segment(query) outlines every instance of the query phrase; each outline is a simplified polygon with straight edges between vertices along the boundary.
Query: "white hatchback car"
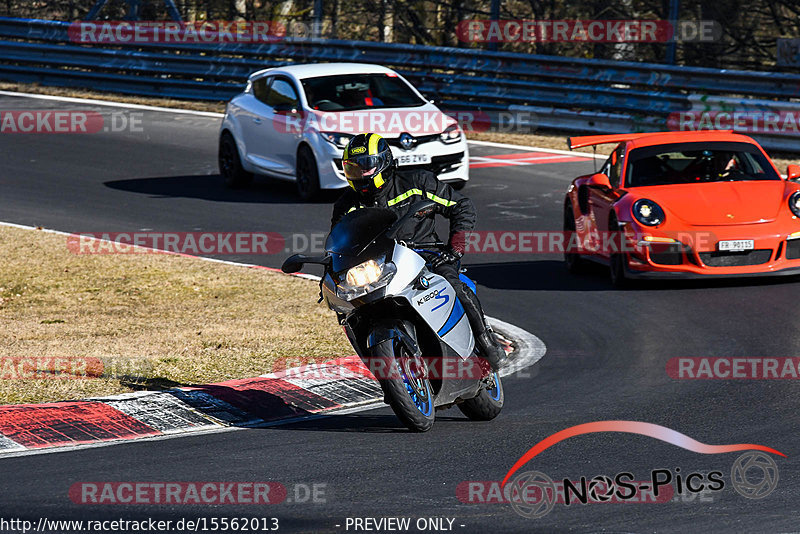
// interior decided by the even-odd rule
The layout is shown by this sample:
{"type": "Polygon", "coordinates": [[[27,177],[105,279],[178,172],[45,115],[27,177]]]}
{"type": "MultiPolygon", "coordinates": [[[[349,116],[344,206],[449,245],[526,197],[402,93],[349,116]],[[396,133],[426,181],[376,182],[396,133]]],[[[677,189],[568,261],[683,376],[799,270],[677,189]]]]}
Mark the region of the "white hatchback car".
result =
{"type": "Polygon", "coordinates": [[[341,165],[342,151],[351,137],[367,130],[386,137],[400,168],[428,168],[441,179],[459,189],[469,180],[468,149],[465,137],[456,120],[445,114],[394,70],[377,65],[346,63],[327,63],[284,66],[258,71],[250,76],[245,90],[228,103],[220,131],[219,152],[219,170],[227,186],[240,187],[249,184],[256,173],[296,182],[298,194],[304,199],[311,199],[322,189],[338,189],[348,186],[341,165]]]}

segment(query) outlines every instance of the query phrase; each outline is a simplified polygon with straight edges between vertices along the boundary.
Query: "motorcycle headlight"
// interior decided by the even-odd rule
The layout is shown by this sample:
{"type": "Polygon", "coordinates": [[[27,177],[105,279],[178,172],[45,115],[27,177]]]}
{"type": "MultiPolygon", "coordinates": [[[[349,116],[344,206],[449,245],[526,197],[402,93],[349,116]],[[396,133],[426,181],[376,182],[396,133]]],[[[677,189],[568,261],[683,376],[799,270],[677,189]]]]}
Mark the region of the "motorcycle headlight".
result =
{"type": "Polygon", "coordinates": [[[360,297],[386,286],[396,272],[396,268],[394,264],[390,262],[386,263],[383,259],[378,260],[369,260],[353,267],[348,270],[343,279],[337,284],[336,289],[337,296],[342,299],[349,301],[360,297]]]}
{"type": "Polygon", "coordinates": [[[647,199],[640,199],[633,204],[632,212],[637,221],[648,226],[656,226],[662,224],[666,218],[663,210],[658,204],[651,200],[647,199]]]}
{"type": "Polygon", "coordinates": [[[457,142],[461,139],[461,131],[457,125],[453,124],[444,130],[440,135],[440,139],[443,143],[447,144],[451,144],[457,142]]]}
{"type": "Polygon", "coordinates": [[[340,133],[336,132],[320,132],[320,133],[324,139],[333,144],[338,148],[344,149],[347,145],[350,140],[353,136],[349,134],[340,133]]]}
{"type": "Polygon", "coordinates": [[[796,191],[791,194],[788,201],[790,209],[795,216],[800,217],[800,191],[796,191]]]}
{"type": "Polygon", "coordinates": [[[379,263],[374,260],[369,260],[348,270],[345,278],[348,285],[355,287],[360,287],[374,282],[379,279],[383,269],[383,264],[379,263]]]}

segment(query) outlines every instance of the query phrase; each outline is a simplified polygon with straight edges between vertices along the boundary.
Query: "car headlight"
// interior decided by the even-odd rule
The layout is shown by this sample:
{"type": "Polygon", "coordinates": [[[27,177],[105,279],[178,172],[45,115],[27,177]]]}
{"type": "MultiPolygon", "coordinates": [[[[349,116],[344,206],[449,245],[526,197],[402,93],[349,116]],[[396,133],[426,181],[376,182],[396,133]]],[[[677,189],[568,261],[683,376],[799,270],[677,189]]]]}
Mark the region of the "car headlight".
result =
{"type": "Polygon", "coordinates": [[[800,217],[800,191],[796,191],[791,194],[788,201],[790,209],[795,216],[800,217]]]}
{"type": "Polygon", "coordinates": [[[440,139],[443,143],[447,144],[451,144],[460,141],[462,133],[458,126],[454,124],[444,130],[440,135],[440,139]]]}
{"type": "Polygon", "coordinates": [[[666,218],[663,210],[658,204],[651,200],[647,199],[640,199],[633,204],[632,212],[637,221],[648,226],[656,226],[662,224],[666,218]]]}
{"type": "Polygon", "coordinates": [[[353,136],[349,134],[340,133],[336,132],[320,132],[324,139],[333,144],[337,147],[342,149],[346,147],[348,143],[353,136]]]}
{"type": "Polygon", "coordinates": [[[353,267],[348,270],[343,279],[337,284],[336,289],[337,296],[344,300],[349,301],[367,294],[386,286],[396,272],[396,267],[393,263],[380,260],[369,260],[353,267]]]}

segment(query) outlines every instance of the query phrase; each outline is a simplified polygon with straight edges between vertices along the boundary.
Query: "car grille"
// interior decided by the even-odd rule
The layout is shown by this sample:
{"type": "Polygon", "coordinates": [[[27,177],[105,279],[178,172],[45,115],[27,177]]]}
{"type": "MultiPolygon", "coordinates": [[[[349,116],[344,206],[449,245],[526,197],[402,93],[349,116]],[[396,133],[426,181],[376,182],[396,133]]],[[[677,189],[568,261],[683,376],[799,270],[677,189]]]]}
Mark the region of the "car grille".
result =
{"type": "MultiPolygon", "coordinates": [[[[430,135],[426,135],[415,137],[413,139],[417,142],[413,145],[416,146],[439,139],[440,134],[432,134],[430,135]]],[[[396,147],[403,148],[399,140],[399,137],[395,138],[385,138],[388,144],[396,147]]]]}
{"type": "Polygon", "coordinates": [[[704,252],[699,253],[700,258],[706,266],[713,267],[727,267],[757,265],[766,263],[770,260],[773,251],[770,249],[758,249],[742,252],[730,252],[726,251],[704,252]]]}
{"type": "MultiPolygon", "coordinates": [[[[459,153],[440,156],[432,156],[430,164],[405,165],[398,168],[402,170],[407,170],[426,169],[438,174],[439,173],[447,172],[460,165],[465,153],[460,151],[459,153]]],[[[342,170],[342,158],[334,158],[333,161],[337,169],[341,172],[342,170]]]]}
{"type": "Polygon", "coordinates": [[[786,259],[800,259],[800,239],[794,239],[786,242],[786,251],[785,255],[786,259]]]}
{"type": "Polygon", "coordinates": [[[680,245],[652,245],[650,252],[650,260],[654,263],[664,265],[681,265],[683,262],[683,254],[680,245]]]}

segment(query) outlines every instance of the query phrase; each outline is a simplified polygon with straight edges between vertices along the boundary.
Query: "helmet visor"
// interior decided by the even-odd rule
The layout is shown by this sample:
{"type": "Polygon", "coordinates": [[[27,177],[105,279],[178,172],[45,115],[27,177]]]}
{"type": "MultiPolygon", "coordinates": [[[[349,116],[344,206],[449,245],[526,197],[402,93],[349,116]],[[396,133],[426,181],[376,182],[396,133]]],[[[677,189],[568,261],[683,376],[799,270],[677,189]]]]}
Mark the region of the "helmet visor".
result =
{"type": "Polygon", "coordinates": [[[345,175],[348,180],[352,181],[371,180],[378,174],[387,168],[391,162],[391,153],[387,150],[376,155],[367,155],[352,157],[343,161],[343,170],[345,175]]]}

